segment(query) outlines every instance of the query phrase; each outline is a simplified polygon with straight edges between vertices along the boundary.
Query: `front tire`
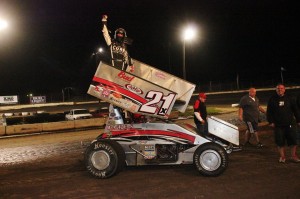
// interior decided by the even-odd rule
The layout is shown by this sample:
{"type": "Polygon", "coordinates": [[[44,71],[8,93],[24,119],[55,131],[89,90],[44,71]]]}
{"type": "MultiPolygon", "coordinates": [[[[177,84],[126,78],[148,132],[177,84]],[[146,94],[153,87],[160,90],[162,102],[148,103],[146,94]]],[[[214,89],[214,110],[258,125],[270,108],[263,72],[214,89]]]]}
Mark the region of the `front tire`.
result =
{"type": "Polygon", "coordinates": [[[105,139],[103,140],[99,140],[94,142],[86,149],[85,156],[85,161],[86,167],[89,173],[98,178],[103,179],[108,178],[120,172],[125,165],[125,154],[123,149],[120,144],[113,140],[105,139]]]}
{"type": "Polygon", "coordinates": [[[213,143],[209,142],[202,145],[197,148],[194,154],[193,160],[195,166],[200,173],[201,174],[205,176],[217,176],[223,173],[226,169],[228,165],[228,156],[225,149],[221,146],[215,143],[213,143]]]}

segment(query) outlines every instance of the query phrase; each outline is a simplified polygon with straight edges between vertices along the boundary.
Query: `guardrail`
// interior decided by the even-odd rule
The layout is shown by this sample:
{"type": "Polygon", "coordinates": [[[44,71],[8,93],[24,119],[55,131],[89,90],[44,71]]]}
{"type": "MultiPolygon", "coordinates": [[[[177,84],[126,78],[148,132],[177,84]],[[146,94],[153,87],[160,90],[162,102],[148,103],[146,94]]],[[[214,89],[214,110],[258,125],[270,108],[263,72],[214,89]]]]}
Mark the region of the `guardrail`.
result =
{"type": "Polygon", "coordinates": [[[88,119],[69,121],[54,122],[48,123],[24,124],[20,125],[0,126],[0,136],[13,135],[27,134],[31,133],[48,132],[64,130],[69,130],[82,128],[95,127],[103,127],[105,123],[106,118],[90,118],[92,119],[88,119]]]}
{"type": "MultiPolygon", "coordinates": [[[[106,117],[103,117],[99,118],[95,118],[78,120],[70,121],[59,121],[55,122],[39,123],[24,124],[8,125],[4,125],[0,123],[0,136],[16,135],[25,134],[37,133],[48,132],[52,132],[66,130],[67,130],[96,127],[103,127],[105,124],[107,118],[106,117]]],[[[178,118],[179,112],[177,111],[172,111],[170,116],[169,119],[173,119],[178,118]]]]}

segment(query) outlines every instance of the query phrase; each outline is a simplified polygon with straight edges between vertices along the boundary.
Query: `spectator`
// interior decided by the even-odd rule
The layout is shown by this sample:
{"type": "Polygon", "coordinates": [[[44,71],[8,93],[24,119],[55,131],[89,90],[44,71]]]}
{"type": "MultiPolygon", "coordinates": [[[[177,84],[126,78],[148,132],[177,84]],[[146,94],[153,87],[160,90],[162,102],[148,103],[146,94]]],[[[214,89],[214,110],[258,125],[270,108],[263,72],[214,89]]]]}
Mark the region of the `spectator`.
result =
{"type": "Polygon", "coordinates": [[[207,111],[205,103],[206,99],[207,98],[205,93],[199,93],[198,99],[195,101],[194,106],[194,121],[196,125],[198,130],[199,130],[200,135],[205,136],[209,135],[208,134],[207,116],[207,111]]]}
{"type": "Polygon", "coordinates": [[[298,163],[300,160],[296,154],[297,141],[296,134],[296,127],[295,118],[299,125],[300,123],[300,119],[296,104],[294,100],[285,94],[285,86],[282,84],[278,84],[276,88],[276,94],[270,98],[267,108],[267,119],[270,124],[274,129],[275,142],[277,146],[280,157],[279,160],[280,163],[285,163],[286,159],[285,152],[285,144],[291,147],[291,160],[298,163]]]}
{"type": "Polygon", "coordinates": [[[244,146],[248,145],[252,145],[250,142],[251,135],[254,134],[257,143],[257,147],[261,147],[263,146],[259,139],[258,132],[258,128],[259,116],[260,112],[265,113],[265,110],[261,107],[259,103],[259,99],[256,96],[256,89],[254,88],[250,88],[249,90],[249,94],[246,95],[241,98],[239,105],[239,112],[238,110],[240,120],[245,122],[247,129],[245,133],[245,139],[244,146]]]}

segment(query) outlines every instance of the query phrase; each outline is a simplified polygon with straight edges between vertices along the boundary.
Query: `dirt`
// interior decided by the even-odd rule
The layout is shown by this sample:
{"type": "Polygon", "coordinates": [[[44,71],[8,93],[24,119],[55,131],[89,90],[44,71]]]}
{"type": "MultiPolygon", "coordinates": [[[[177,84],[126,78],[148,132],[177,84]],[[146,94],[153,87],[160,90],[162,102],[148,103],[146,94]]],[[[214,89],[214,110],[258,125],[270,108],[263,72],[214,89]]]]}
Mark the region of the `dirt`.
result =
{"type": "MultiPolygon", "coordinates": [[[[96,179],[85,171],[83,159],[83,153],[88,143],[98,135],[100,131],[85,131],[12,138],[0,139],[0,198],[195,198],[249,198],[296,199],[300,198],[300,165],[289,161],[284,164],[278,163],[278,156],[273,139],[272,131],[268,126],[262,125],[260,134],[261,140],[265,146],[259,149],[254,146],[245,147],[242,151],[230,153],[228,169],[221,175],[217,177],[205,177],[200,175],[192,165],[127,167],[117,175],[105,180],[96,179]]],[[[241,132],[241,142],[243,137],[243,132],[241,132]]]]}

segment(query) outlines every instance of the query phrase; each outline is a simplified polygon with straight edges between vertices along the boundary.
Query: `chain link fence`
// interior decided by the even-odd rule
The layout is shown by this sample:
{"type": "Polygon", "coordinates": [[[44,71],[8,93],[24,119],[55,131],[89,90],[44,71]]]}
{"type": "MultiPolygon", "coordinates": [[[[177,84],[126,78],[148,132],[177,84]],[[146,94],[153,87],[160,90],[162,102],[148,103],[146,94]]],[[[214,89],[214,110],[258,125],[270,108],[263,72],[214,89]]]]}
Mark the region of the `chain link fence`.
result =
{"type": "MultiPolygon", "coordinates": [[[[210,92],[231,91],[246,90],[251,87],[260,88],[273,88],[279,83],[281,83],[281,81],[277,81],[272,79],[271,80],[257,81],[255,78],[254,80],[250,80],[236,81],[212,81],[204,83],[200,83],[196,85],[196,92],[210,92]]],[[[285,79],[284,83],[286,87],[291,86],[299,86],[300,84],[300,78],[298,79],[295,78],[285,79]]]]}

